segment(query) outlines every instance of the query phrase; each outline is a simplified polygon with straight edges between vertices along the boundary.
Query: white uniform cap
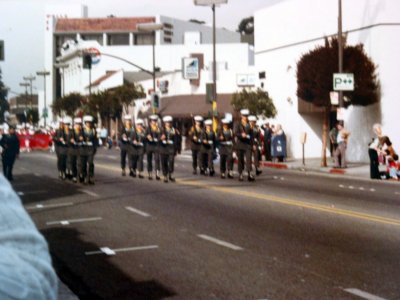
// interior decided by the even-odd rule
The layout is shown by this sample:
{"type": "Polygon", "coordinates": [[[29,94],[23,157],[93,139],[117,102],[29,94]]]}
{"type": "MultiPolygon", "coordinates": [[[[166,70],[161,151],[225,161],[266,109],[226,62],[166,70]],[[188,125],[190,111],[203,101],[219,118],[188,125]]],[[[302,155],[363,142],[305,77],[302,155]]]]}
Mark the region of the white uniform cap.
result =
{"type": "Polygon", "coordinates": [[[257,120],[256,116],[252,115],[250,115],[248,119],[249,119],[250,122],[256,122],[257,120]]]}
{"type": "Polygon", "coordinates": [[[158,115],[150,115],[149,118],[151,121],[158,121],[158,115]]]}
{"type": "Polygon", "coordinates": [[[81,124],[82,123],[82,119],[80,118],[74,118],[74,123],[77,124],[81,124]]]}
{"type": "Polygon", "coordinates": [[[220,121],[224,124],[229,124],[230,122],[230,120],[225,118],[220,121]]]}
{"type": "Polygon", "coordinates": [[[204,124],[208,126],[212,125],[212,120],[210,119],[208,119],[204,121],[204,124]]]}
{"type": "Polygon", "coordinates": [[[250,112],[249,111],[248,109],[242,109],[240,112],[242,116],[248,116],[250,112]]]}
{"type": "Polygon", "coordinates": [[[194,120],[197,122],[202,122],[203,121],[203,117],[198,115],[194,117],[194,120]]]}
{"type": "Polygon", "coordinates": [[[130,115],[125,115],[124,118],[124,120],[129,121],[133,120],[132,119],[132,116],[130,115]]]}
{"type": "Polygon", "coordinates": [[[163,117],[163,122],[172,122],[173,120],[172,116],[167,116],[163,117]]]}
{"type": "Polygon", "coordinates": [[[83,117],[83,122],[93,122],[93,117],[89,115],[87,115],[83,117]]]}
{"type": "Polygon", "coordinates": [[[143,125],[144,123],[143,119],[137,119],[136,121],[136,125],[143,125]]]}
{"type": "Polygon", "coordinates": [[[63,118],[62,122],[65,124],[71,124],[72,122],[72,118],[67,116],[63,118]]]}
{"type": "Polygon", "coordinates": [[[258,120],[256,124],[257,124],[257,126],[261,127],[264,123],[264,121],[262,120],[258,120]]]}

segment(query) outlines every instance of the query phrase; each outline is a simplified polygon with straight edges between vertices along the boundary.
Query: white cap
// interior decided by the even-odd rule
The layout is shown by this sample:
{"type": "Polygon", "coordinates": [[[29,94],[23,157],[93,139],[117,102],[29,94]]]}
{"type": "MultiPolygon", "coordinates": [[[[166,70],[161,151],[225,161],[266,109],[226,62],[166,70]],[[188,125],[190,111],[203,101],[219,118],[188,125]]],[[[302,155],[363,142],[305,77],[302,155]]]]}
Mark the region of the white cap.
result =
{"type": "Polygon", "coordinates": [[[202,122],[203,121],[203,117],[199,115],[196,115],[194,118],[195,121],[198,122],[202,122]]]}
{"type": "Polygon", "coordinates": [[[125,115],[124,118],[125,121],[131,121],[132,120],[132,116],[130,115],[125,115]]]}
{"type": "Polygon", "coordinates": [[[261,120],[258,120],[256,124],[257,124],[257,126],[261,127],[264,123],[264,121],[260,119],[261,120]]]}
{"type": "Polygon", "coordinates": [[[84,123],[89,122],[93,122],[93,117],[89,115],[85,115],[83,118],[83,122],[86,122],[84,123]]]}
{"type": "Polygon", "coordinates": [[[208,119],[204,121],[204,124],[208,126],[212,125],[212,120],[210,119],[208,119]]]}
{"type": "Polygon", "coordinates": [[[80,118],[74,118],[74,123],[77,124],[81,124],[82,123],[82,119],[80,118]]]}
{"type": "Polygon", "coordinates": [[[67,116],[63,118],[62,123],[67,124],[71,124],[72,122],[72,118],[67,116]]]}
{"type": "Polygon", "coordinates": [[[158,115],[153,114],[155,115],[150,115],[149,118],[151,121],[158,121],[158,115]]]}
{"type": "Polygon", "coordinates": [[[249,119],[250,122],[256,122],[257,120],[256,116],[252,115],[250,115],[248,119],[249,119]]]}
{"type": "Polygon", "coordinates": [[[144,123],[143,119],[140,119],[140,118],[136,120],[135,124],[138,125],[143,125],[144,123]]]}
{"type": "Polygon", "coordinates": [[[173,120],[172,116],[167,116],[163,117],[163,122],[172,122],[173,120]]]}
{"type": "Polygon", "coordinates": [[[248,109],[242,109],[240,112],[242,116],[248,116],[250,112],[249,111],[248,109]]]}
{"type": "Polygon", "coordinates": [[[221,120],[222,124],[229,124],[230,122],[230,120],[226,118],[225,118],[221,120]]]}

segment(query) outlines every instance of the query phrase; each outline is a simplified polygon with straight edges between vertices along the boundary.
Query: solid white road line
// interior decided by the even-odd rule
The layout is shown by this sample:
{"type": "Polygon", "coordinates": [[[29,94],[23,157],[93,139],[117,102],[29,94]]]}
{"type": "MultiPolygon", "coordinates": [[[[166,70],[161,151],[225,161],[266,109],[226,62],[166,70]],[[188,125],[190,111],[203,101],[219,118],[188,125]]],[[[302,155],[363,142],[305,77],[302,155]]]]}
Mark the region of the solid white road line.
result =
{"type": "Polygon", "coordinates": [[[345,291],[352,294],[360,297],[364,299],[371,300],[387,300],[384,298],[382,298],[378,296],[362,291],[358,289],[352,288],[344,289],[344,291],[345,291]]]}
{"type": "Polygon", "coordinates": [[[34,206],[30,206],[24,207],[29,210],[36,209],[52,208],[59,207],[70,206],[74,204],[75,203],[69,202],[71,203],[66,203],[52,204],[44,205],[42,204],[38,204],[34,206]]]}
{"type": "Polygon", "coordinates": [[[230,243],[217,239],[207,235],[201,234],[197,236],[198,237],[216,244],[236,251],[240,251],[244,249],[240,247],[230,243]]]}
{"type": "Polygon", "coordinates": [[[98,194],[90,191],[89,190],[81,189],[80,191],[88,195],[95,197],[100,197],[98,194]]]}
{"type": "Polygon", "coordinates": [[[156,249],[159,247],[156,245],[153,245],[149,246],[131,247],[127,248],[111,249],[107,247],[103,247],[98,251],[91,251],[85,252],[85,255],[94,255],[99,254],[114,255],[119,252],[125,252],[134,251],[147,250],[156,249]]]}
{"type": "Polygon", "coordinates": [[[132,207],[124,207],[128,210],[141,216],[146,217],[150,217],[151,215],[145,212],[139,210],[132,207]]]}
{"type": "Polygon", "coordinates": [[[77,223],[86,222],[97,221],[103,219],[100,217],[94,217],[92,218],[87,218],[77,219],[67,220],[55,221],[47,222],[46,225],[54,225],[59,224],[64,225],[68,225],[72,223],[77,223]]]}

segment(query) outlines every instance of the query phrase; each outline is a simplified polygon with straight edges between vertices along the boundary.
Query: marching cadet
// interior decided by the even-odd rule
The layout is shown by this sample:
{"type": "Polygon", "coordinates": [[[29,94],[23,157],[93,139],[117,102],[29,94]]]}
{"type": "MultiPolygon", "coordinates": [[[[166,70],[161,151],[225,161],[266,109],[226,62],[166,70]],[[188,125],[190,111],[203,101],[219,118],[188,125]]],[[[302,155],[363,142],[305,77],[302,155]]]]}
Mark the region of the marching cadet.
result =
{"type": "Polygon", "coordinates": [[[160,154],[162,166],[162,170],[164,178],[164,182],[167,183],[168,181],[175,182],[175,178],[173,177],[174,167],[174,163],[175,155],[180,151],[179,146],[179,133],[172,125],[173,120],[171,116],[165,116],[163,119],[163,127],[161,131],[160,144],[160,154]]]}
{"type": "Polygon", "coordinates": [[[252,115],[250,117],[249,115],[249,120],[250,126],[252,130],[252,153],[254,161],[254,165],[256,170],[256,174],[257,176],[261,174],[262,172],[260,169],[261,149],[261,132],[259,127],[257,124],[257,120],[256,116],[252,115]]]}
{"type": "Polygon", "coordinates": [[[72,181],[76,184],[79,173],[78,175],[78,169],[80,173],[81,166],[80,157],[80,151],[82,144],[83,139],[82,130],[82,118],[74,118],[74,128],[70,132],[68,138],[68,154],[69,158],[68,158],[72,174],[72,181]]]}
{"type": "Polygon", "coordinates": [[[132,153],[131,160],[132,158],[131,165],[131,170],[133,173],[133,177],[136,177],[138,170],[138,178],[144,178],[143,173],[143,159],[145,151],[145,141],[146,139],[144,125],[144,121],[141,119],[137,119],[135,123],[135,127],[131,133],[130,140],[132,145],[131,149],[132,153]]]}
{"type": "Polygon", "coordinates": [[[205,124],[205,128],[203,130],[201,137],[202,142],[201,149],[201,153],[203,153],[203,158],[206,159],[206,169],[204,173],[205,175],[214,176],[215,173],[213,163],[213,158],[215,151],[216,139],[215,134],[212,128],[212,121],[211,119],[207,119],[204,123],[205,124]]]}
{"type": "Polygon", "coordinates": [[[200,170],[200,174],[204,174],[203,162],[201,150],[202,140],[201,142],[201,137],[203,130],[203,117],[201,116],[195,116],[194,119],[195,124],[192,126],[189,132],[189,138],[191,143],[192,159],[193,174],[196,175],[197,173],[197,168],[198,166],[200,170]]]}
{"type": "MultiPolygon", "coordinates": [[[[124,118],[124,126],[121,133],[120,138],[120,160],[122,172],[122,176],[126,176],[126,170],[125,172],[126,164],[126,157],[128,157],[128,166],[130,170],[131,161],[130,148],[130,141],[129,141],[131,134],[133,130],[132,123],[132,116],[130,115],[125,115],[124,118]]],[[[131,170],[129,176],[133,176],[133,172],[131,170]]]]}
{"type": "Polygon", "coordinates": [[[230,121],[227,119],[222,119],[222,126],[218,130],[217,135],[219,142],[220,166],[221,178],[226,179],[226,171],[227,173],[227,177],[231,179],[233,178],[233,145],[234,137],[232,129],[229,126],[230,121]]]}
{"type": "Polygon", "coordinates": [[[54,147],[57,159],[57,167],[60,180],[62,177],[62,169],[60,151],[61,143],[60,139],[62,136],[64,126],[62,118],[59,122],[59,126],[56,130],[54,135],[53,138],[54,147]]]}
{"type": "Polygon", "coordinates": [[[153,179],[152,171],[153,173],[153,159],[154,157],[155,169],[155,174],[156,180],[160,180],[160,161],[159,144],[161,129],[159,128],[158,121],[159,119],[157,115],[152,115],[148,118],[150,123],[146,131],[146,147],[147,161],[148,179],[151,180],[153,179]]]}
{"type": "Polygon", "coordinates": [[[85,184],[89,183],[90,184],[94,184],[94,158],[97,148],[98,144],[98,140],[96,131],[93,127],[93,117],[88,115],[83,117],[84,127],[82,133],[83,138],[81,152],[81,174],[85,184]]]}
{"type": "Polygon", "coordinates": [[[253,175],[251,174],[252,166],[251,158],[252,154],[252,131],[250,125],[248,121],[249,109],[243,109],[240,111],[241,115],[241,119],[240,123],[236,124],[234,132],[235,137],[236,141],[236,148],[238,159],[238,163],[239,181],[243,181],[243,173],[245,161],[246,161],[246,170],[248,174],[248,181],[254,181],[255,179],[253,175]]]}
{"type": "Polygon", "coordinates": [[[63,128],[60,132],[59,137],[58,135],[59,147],[60,166],[61,172],[61,179],[64,180],[67,178],[68,170],[68,138],[70,131],[70,126],[72,122],[71,118],[67,116],[63,118],[63,128]]]}
{"type": "Polygon", "coordinates": [[[1,156],[2,155],[3,172],[5,177],[10,181],[14,180],[12,172],[14,163],[20,152],[20,145],[18,137],[16,134],[14,126],[10,126],[8,134],[2,136],[0,143],[0,145],[3,149],[1,156]]]}

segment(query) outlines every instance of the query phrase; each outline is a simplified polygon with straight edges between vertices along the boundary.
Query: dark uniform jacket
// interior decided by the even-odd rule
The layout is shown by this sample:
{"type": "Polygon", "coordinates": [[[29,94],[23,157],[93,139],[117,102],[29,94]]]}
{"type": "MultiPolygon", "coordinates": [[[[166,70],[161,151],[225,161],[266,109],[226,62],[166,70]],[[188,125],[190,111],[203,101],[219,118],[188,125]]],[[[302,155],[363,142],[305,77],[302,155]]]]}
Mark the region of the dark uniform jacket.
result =
{"type": "Polygon", "coordinates": [[[133,130],[133,128],[128,128],[124,127],[121,132],[119,140],[120,140],[121,145],[128,145],[130,142],[130,137],[133,130]]]}
{"type": "Polygon", "coordinates": [[[145,149],[146,136],[145,135],[146,133],[144,128],[140,133],[137,129],[131,131],[130,140],[133,147],[133,150],[135,154],[143,154],[145,149]]]}
{"type": "Polygon", "coordinates": [[[92,151],[95,153],[98,146],[98,142],[97,133],[95,129],[93,128],[87,129],[89,128],[83,128],[82,133],[83,139],[82,146],[84,150],[87,150],[92,151]]]}
{"type": "Polygon", "coordinates": [[[240,124],[236,124],[234,131],[235,138],[236,142],[236,149],[241,150],[246,150],[251,149],[253,139],[252,138],[253,132],[251,128],[249,123],[244,124],[242,123],[238,123],[240,124]],[[245,137],[243,137],[242,133],[245,133],[245,137]]]}
{"type": "Polygon", "coordinates": [[[160,139],[161,129],[157,126],[158,127],[153,127],[150,125],[146,130],[145,134],[146,136],[146,149],[149,151],[154,151],[158,150],[158,147],[160,139]]]}
{"type": "Polygon", "coordinates": [[[215,150],[216,142],[216,138],[215,134],[213,130],[208,131],[205,129],[203,129],[201,136],[202,145],[201,150],[205,152],[212,152],[215,150]]]}
{"type": "Polygon", "coordinates": [[[5,158],[14,158],[19,154],[20,150],[20,145],[18,137],[16,134],[6,134],[8,135],[3,135],[3,136],[0,141],[0,145],[3,149],[2,156],[5,158]]]}
{"type": "Polygon", "coordinates": [[[222,129],[224,128],[219,128],[217,135],[219,143],[219,153],[222,155],[226,155],[232,152],[233,148],[234,137],[233,130],[229,128],[226,130],[222,129]]]}
{"type": "Polygon", "coordinates": [[[170,129],[166,129],[165,127],[161,130],[159,147],[160,151],[160,154],[171,154],[175,155],[176,153],[180,152],[180,138],[179,131],[172,127],[170,129]]]}
{"type": "Polygon", "coordinates": [[[202,140],[201,142],[201,137],[203,130],[203,128],[201,127],[192,126],[192,127],[189,132],[189,136],[191,143],[191,150],[195,150],[199,151],[201,148],[202,140]]]}

